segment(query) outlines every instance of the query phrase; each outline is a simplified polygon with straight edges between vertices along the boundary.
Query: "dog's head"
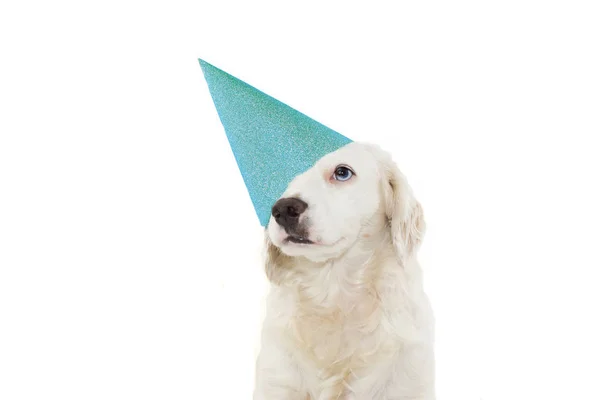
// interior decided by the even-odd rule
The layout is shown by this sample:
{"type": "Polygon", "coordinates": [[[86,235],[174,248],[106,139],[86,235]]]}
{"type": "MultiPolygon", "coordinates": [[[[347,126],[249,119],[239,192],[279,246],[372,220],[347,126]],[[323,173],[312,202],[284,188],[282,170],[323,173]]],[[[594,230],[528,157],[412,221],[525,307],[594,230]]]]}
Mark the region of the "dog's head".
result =
{"type": "Polygon", "coordinates": [[[274,205],[267,229],[268,262],[275,263],[285,258],[302,257],[319,262],[340,257],[359,242],[383,230],[389,230],[389,235],[400,259],[411,257],[421,241],[424,230],[424,224],[421,206],[415,199],[404,177],[387,153],[373,145],[352,143],[323,157],[309,170],[295,178],[281,197],[274,205]]]}

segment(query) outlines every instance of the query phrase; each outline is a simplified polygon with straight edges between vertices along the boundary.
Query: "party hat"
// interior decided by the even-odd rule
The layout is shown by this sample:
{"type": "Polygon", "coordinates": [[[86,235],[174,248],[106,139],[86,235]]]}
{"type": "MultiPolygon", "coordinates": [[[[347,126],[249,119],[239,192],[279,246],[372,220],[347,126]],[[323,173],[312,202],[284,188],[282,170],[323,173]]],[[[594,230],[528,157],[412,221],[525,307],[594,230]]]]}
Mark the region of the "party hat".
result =
{"type": "Polygon", "coordinates": [[[323,156],[348,144],[351,140],[268,95],[200,59],[200,64],[217,111],[261,225],[266,226],[269,220],[272,206],[285,190],[291,180],[314,165],[323,156]]]}

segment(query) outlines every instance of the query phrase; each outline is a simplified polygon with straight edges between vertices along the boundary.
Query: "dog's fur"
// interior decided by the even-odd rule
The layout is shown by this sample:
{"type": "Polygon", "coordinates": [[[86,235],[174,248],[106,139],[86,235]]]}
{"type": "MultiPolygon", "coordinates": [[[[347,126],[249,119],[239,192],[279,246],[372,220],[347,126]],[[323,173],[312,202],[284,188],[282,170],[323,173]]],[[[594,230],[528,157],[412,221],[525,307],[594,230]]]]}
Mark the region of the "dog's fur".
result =
{"type": "Polygon", "coordinates": [[[267,301],[267,312],[263,327],[261,348],[257,363],[254,400],[434,400],[433,318],[428,299],[423,290],[421,271],[416,254],[423,237],[425,227],[421,205],[416,201],[405,178],[387,154],[374,145],[352,143],[320,159],[314,167],[292,181],[283,196],[299,198],[309,205],[300,218],[300,224],[313,244],[296,244],[286,241],[287,234],[272,216],[266,231],[266,273],[272,285],[267,301]],[[356,173],[349,181],[339,182],[332,175],[339,164],[348,166],[356,173]]]}

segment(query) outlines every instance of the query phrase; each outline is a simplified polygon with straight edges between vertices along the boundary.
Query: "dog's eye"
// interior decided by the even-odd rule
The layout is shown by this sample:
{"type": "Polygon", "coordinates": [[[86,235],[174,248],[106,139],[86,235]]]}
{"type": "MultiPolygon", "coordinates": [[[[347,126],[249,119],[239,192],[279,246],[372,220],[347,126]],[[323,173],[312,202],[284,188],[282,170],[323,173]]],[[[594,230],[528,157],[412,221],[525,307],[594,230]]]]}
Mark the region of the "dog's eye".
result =
{"type": "Polygon", "coordinates": [[[349,168],[345,166],[338,166],[335,170],[333,176],[334,179],[338,181],[346,181],[350,179],[354,174],[352,170],[349,168]]]}

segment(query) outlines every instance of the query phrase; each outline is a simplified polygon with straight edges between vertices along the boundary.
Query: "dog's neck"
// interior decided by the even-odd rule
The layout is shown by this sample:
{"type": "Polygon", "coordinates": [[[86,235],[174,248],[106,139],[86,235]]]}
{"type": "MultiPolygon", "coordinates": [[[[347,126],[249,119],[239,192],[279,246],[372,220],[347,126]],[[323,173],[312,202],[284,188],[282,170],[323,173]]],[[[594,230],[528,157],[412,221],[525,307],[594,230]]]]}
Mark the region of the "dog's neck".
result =
{"type": "Polygon", "coordinates": [[[301,292],[311,292],[314,300],[318,303],[334,293],[342,295],[349,301],[353,298],[360,302],[360,295],[366,292],[376,291],[376,285],[380,280],[384,263],[391,259],[396,258],[389,226],[385,217],[377,216],[363,226],[355,242],[342,254],[337,257],[324,261],[311,261],[307,259],[297,259],[297,268],[301,268],[300,275],[294,281],[293,285],[301,292]]]}

